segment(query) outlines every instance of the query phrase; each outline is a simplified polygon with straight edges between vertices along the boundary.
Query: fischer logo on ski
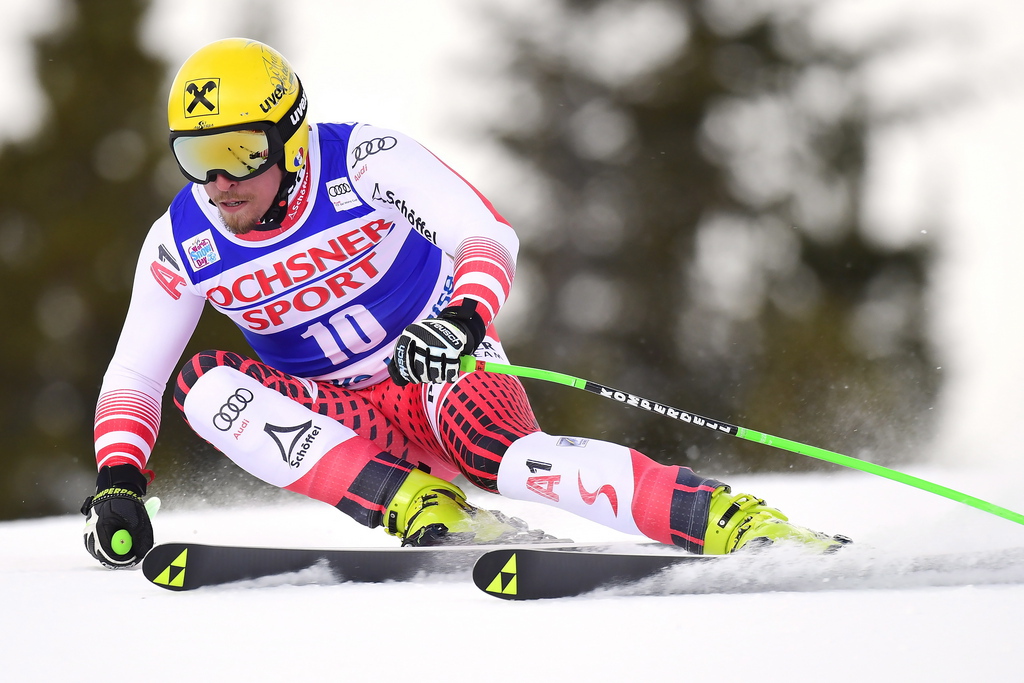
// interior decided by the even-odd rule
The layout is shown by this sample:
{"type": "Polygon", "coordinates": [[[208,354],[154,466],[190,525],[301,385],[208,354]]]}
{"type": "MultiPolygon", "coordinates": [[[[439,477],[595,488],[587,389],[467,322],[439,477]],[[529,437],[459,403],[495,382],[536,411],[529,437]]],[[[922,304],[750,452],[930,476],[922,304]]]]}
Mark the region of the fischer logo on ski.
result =
{"type": "Polygon", "coordinates": [[[510,558],[487,587],[486,592],[512,596],[517,595],[518,591],[516,560],[516,555],[514,552],[510,558]]]}
{"type": "Polygon", "coordinates": [[[159,574],[153,579],[153,583],[170,587],[183,588],[184,584],[186,566],[188,549],[186,548],[159,574]]]}

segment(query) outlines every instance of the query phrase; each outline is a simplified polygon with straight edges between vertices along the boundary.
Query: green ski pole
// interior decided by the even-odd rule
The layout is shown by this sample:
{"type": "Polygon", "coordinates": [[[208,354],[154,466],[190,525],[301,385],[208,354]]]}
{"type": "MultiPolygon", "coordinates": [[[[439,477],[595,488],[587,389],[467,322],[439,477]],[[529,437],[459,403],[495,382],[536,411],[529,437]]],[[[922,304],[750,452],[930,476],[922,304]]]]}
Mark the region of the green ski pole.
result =
{"type": "Polygon", "coordinates": [[[538,369],[479,360],[471,356],[463,356],[459,368],[464,372],[482,371],[541,380],[569,386],[683,422],[758,443],[858,470],[896,481],[958,502],[1023,525],[1024,515],[956,490],[886,467],[824,449],[711,419],[587,380],[560,373],[538,369]]]}

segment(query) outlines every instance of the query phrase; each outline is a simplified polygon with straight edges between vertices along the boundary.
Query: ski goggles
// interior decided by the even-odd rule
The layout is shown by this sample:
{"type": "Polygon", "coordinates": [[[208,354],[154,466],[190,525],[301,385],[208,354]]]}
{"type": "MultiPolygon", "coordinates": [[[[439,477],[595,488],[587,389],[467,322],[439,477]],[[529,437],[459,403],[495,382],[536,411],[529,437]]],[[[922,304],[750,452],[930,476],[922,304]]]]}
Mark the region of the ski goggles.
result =
{"type": "Polygon", "coordinates": [[[175,159],[183,175],[194,183],[205,184],[214,181],[219,174],[236,181],[248,180],[264,172],[275,165],[283,158],[285,142],[290,140],[304,120],[306,99],[300,82],[295,100],[279,122],[257,121],[222,127],[198,130],[170,132],[170,145],[175,159]]]}
{"type": "Polygon", "coordinates": [[[203,184],[214,181],[219,174],[236,181],[242,181],[259,175],[277,163],[283,156],[283,144],[276,126],[269,122],[259,122],[203,131],[171,132],[170,141],[173,154],[181,172],[192,182],[203,184]]]}

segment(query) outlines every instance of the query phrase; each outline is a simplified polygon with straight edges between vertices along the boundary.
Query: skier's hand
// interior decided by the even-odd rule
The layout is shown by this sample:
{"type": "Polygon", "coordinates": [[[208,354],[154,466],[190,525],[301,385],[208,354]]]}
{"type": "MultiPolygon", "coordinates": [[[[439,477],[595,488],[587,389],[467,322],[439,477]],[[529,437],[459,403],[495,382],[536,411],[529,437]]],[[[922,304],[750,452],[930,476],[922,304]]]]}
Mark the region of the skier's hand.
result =
{"type": "Polygon", "coordinates": [[[139,469],[132,465],[118,465],[101,469],[97,479],[97,493],[87,499],[80,510],[86,517],[84,540],[87,551],[105,567],[113,569],[131,568],[138,564],[153,546],[153,531],[151,521],[143,502],[148,480],[139,469]]]}
{"type": "Polygon", "coordinates": [[[392,360],[389,365],[389,373],[393,381],[400,387],[409,383],[454,382],[459,376],[459,357],[474,353],[484,335],[484,325],[478,315],[459,308],[451,308],[443,310],[439,317],[420,321],[408,326],[398,338],[392,360]]]}

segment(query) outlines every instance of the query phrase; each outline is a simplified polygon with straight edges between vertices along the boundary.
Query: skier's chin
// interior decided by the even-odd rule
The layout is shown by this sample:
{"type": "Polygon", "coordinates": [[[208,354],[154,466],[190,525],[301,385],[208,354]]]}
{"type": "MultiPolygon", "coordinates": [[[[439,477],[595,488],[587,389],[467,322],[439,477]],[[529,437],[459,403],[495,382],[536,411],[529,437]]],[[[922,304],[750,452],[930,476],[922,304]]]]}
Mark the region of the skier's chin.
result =
{"type": "Polygon", "coordinates": [[[229,213],[219,211],[224,224],[228,231],[236,235],[243,235],[251,231],[256,226],[259,221],[258,217],[247,215],[249,212],[229,213]]]}

